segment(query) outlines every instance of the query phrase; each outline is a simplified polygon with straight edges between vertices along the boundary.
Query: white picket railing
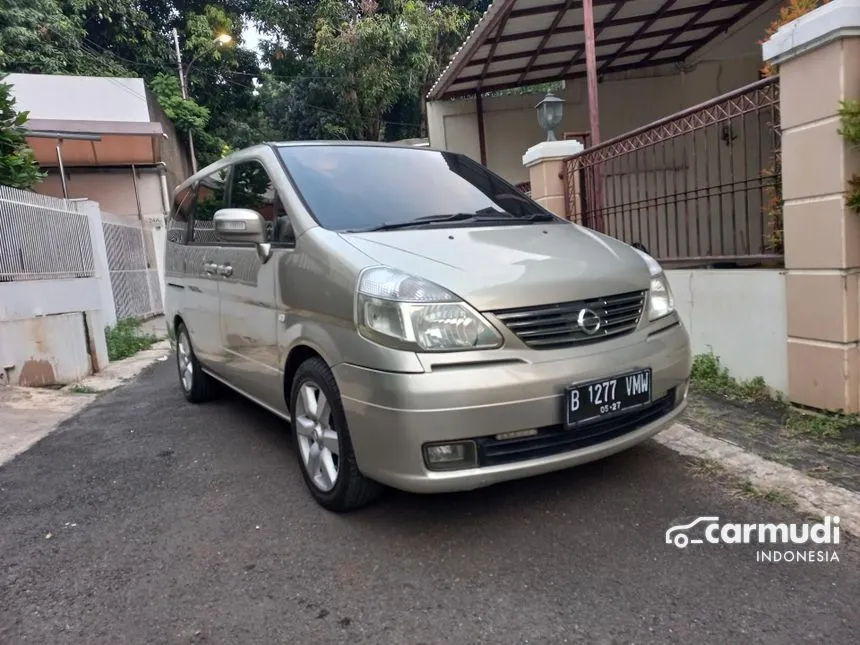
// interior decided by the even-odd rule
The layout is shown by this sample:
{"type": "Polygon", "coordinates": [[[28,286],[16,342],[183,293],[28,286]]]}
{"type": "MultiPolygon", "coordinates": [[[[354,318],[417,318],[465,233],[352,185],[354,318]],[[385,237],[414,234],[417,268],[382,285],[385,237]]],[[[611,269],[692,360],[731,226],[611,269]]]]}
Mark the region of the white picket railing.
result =
{"type": "Polygon", "coordinates": [[[0,185],[0,281],[10,281],[94,277],[94,259],[87,215],[77,212],[76,203],[0,185]]]}

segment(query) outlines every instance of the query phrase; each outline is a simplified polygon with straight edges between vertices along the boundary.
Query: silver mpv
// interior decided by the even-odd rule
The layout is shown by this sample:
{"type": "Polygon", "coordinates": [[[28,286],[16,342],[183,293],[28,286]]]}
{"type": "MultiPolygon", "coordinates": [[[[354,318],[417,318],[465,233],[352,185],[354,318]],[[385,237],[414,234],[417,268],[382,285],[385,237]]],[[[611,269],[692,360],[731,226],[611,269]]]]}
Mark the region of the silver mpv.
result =
{"type": "Polygon", "coordinates": [[[370,502],[384,485],[421,493],[472,489],[599,459],[638,444],[671,424],[685,408],[691,358],[688,334],[677,315],[668,281],[656,260],[620,241],[556,217],[485,167],[458,153],[379,144],[314,142],[261,145],[237,152],[203,169],[177,188],[166,243],[166,314],[175,343],[181,386],[189,402],[204,402],[222,382],[291,423],[298,461],[311,494],[326,508],[340,512],[370,502]]]}

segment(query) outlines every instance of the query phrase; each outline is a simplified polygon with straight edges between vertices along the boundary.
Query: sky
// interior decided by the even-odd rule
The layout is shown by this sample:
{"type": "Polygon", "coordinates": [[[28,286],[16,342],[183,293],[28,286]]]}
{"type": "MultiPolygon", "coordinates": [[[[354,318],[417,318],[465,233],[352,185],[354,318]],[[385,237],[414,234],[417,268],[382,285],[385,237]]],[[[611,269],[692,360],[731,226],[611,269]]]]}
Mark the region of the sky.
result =
{"type": "Polygon", "coordinates": [[[244,47],[250,50],[257,52],[259,58],[258,46],[263,37],[255,25],[249,23],[244,28],[242,32],[242,39],[244,47]]]}

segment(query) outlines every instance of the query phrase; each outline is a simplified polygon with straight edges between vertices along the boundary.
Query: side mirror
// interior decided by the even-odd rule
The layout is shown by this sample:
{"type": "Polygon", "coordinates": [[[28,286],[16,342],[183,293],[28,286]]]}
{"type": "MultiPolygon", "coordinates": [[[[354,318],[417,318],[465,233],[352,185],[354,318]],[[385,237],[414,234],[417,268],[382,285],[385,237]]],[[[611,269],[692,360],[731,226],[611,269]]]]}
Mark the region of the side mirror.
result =
{"type": "Polygon", "coordinates": [[[241,243],[251,243],[262,244],[266,242],[266,222],[258,212],[250,209],[240,208],[227,208],[216,211],[213,218],[215,231],[218,238],[226,242],[241,243]]]}

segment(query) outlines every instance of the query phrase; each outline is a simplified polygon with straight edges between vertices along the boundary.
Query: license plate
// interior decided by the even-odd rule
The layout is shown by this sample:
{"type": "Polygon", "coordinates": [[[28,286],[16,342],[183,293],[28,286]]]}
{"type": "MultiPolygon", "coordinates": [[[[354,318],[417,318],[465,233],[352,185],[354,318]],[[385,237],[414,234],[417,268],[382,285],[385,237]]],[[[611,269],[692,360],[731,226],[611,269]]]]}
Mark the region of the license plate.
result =
{"type": "Polygon", "coordinates": [[[566,422],[568,427],[573,427],[619,414],[648,404],[651,399],[651,369],[646,369],[626,374],[588,382],[567,388],[565,400],[566,406],[566,422]]]}

